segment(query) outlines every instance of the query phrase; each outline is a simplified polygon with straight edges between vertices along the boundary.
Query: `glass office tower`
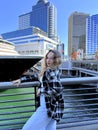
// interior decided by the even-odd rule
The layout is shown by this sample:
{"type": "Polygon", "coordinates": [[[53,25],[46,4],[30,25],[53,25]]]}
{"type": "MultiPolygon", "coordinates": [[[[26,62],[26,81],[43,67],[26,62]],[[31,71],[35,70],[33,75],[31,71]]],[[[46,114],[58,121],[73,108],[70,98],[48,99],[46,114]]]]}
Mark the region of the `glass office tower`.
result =
{"type": "Polygon", "coordinates": [[[86,40],[87,38],[86,43],[86,54],[90,54],[91,55],[95,54],[98,49],[98,14],[90,16],[89,16],[87,20],[87,35],[86,40]]]}
{"type": "Polygon", "coordinates": [[[53,4],[49,2],[46,0],[38,0],[37,4],[33,6],[32,7],[32,11],[30,12],[19,16],[19,30],[21,29],[25,29],[31,27],[29,26],[34,26],[39,28],[45,32],[47,32],[49,38],[53,38],[51,39],[56,40],[57,33],[56,30],[57,32],[56,18],[57,20],[56,15],[56,9],[53,4]]]}
{"type": "Polygon", "coordinates": [[[60,43],[59,42],[56,36],[56,9],[53,4],[49,2],[46,0],[38,0],[37,4],[32,7],[32,11],[21,15],[19,17],[19,29],[14,31],[1,34],[3,38],[11,42],[15,43],[15,47],[19,54],[25,55],[44,55],[49,49],[53,49],[58,47],[56,46],[60,43]]]}

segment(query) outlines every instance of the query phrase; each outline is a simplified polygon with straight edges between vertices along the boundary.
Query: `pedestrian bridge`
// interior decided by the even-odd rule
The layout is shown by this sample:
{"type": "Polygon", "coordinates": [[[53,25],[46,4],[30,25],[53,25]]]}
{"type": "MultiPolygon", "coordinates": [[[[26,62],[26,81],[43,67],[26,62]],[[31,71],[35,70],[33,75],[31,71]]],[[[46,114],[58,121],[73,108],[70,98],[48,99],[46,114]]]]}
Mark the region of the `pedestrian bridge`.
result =
{"type": "MultiPolygon", "coordinates": [[[[64,115],[62,119],[57,125],[57,130],[98,130],[98,92],[96,87],[94,86],[79,86],[82,85],[84,83],[90,82],[97,83],[98,79],[98,77],[82,77],[78,78],[62,78],[61,80],[62,84],[64,87],[64,92],[65,106],[64,115]]],[[[27,120],[33,113],[36,109],[36,101],[35,103],[37,87],[39,86],[39,82],[29,82],[23,83],[19,86],[14,85],[14,86],[9,82],[3,82],[5,83],[0,83],[0,126],[0,130],[21,130],[22,127],[27,120]]]]}

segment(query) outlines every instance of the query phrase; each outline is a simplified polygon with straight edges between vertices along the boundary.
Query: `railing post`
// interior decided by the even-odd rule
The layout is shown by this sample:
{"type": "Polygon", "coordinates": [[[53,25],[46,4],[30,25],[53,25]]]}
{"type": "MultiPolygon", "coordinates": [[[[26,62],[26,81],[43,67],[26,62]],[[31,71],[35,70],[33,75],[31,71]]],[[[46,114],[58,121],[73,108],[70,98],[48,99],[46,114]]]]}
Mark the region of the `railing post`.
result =
{"type": "Polygon", "coordinates": [[[35,111],[37,108],[37,87],[34,87],[34,94],[35,92],[34,97],[35,95],[34,99],[35,97],[35,111]]]}

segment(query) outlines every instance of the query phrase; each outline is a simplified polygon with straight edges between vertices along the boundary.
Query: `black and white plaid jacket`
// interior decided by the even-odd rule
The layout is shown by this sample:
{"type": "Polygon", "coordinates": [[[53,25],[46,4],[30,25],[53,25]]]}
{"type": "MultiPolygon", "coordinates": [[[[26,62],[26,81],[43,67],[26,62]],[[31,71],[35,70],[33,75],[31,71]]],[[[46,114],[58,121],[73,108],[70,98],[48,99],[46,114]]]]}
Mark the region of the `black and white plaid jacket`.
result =
{"type": "Polygon", "coordinates": [[[63,89],[62,85],[60,81],[60,72],[58,68],[53,70],[53,69],[48,68],[44,73],[42,80],[44,89],[45,97],[45,99],[47,111],[48,116],[56,120],[57,122],[60,121],[61,117],[62,118],[64,110],[64,104],[63,93],[63,89]]]}
{"type": "MultiPolygon", "coordinates": [[[[63,89],[62,85],[60,81],[60,72],[58,68],[56,69],[54,69],[48,68],[44,73],[42,80],[43,85],[44,89],[45,100],[46,104],[47,112],[48,116],[54,119],[58,122],[62,118],[64,109],[64,104],[63,93],[63,89]]],[[[21,82],[34,81],[39,81],[37,76],[35,75],[29,76],[28,74],[27,76],[25,75],[21,77],[21,82]]],[[[40,98],[38,97],[36,97],[36,102],[37,108],[40,104],[40,98]]]]}

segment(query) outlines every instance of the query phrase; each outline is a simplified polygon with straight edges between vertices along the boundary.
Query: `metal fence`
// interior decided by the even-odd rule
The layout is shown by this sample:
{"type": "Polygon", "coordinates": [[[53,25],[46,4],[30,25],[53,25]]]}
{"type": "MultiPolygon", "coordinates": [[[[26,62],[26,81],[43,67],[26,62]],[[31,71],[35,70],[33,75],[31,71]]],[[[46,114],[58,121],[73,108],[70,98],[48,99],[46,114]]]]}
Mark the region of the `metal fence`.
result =
{"type": "Polygon", "coordinates": [[[26,121],[32,114],[35,110],[36,109],[35,106],[35,98],[36,88],[38,85],[38,83],[26,83],[28,84],[24,84],[18,87],[17,86],[7,85],[9,84],[5,85],[4,84],[0,86],[0,130],[16,130],[21,129],[23,125],[26,121]]]}
{"type": "MultiPolygon", "coordinates": [[[[87,125],[87,121],[88,121],[88,125],[91,125],[91,122],[89,124],[89,121],[93,121],[92,123],[94,124],[94,123],[98,124],[98,94],[96,86],[81,85],[82,79],[80,83],[75,81],[74,78],[67,79],[63,79],[61,80],[64,87],[64,92],[65,106],[64,115],[62,119],[57,125],[57,130],[65,130],[65,129],[77,126],[87,125]],[[67,80],[71,80],[71,82],[67,82],[67,80]],[[73,79],[73,83],[72,84],[72,79],[73,79]],[[96,119],[96,123],[95,121],[96,119]]],[[[39,85],[39,83],[37,82],[28,82],[20,85],[19,87],[11,85],[12,84],[0,84],[0,130],[21,130],[22,127],[30,116],[31,116],[36,109],[35,104],[35,96],[37,88],[39,85]]]]}

